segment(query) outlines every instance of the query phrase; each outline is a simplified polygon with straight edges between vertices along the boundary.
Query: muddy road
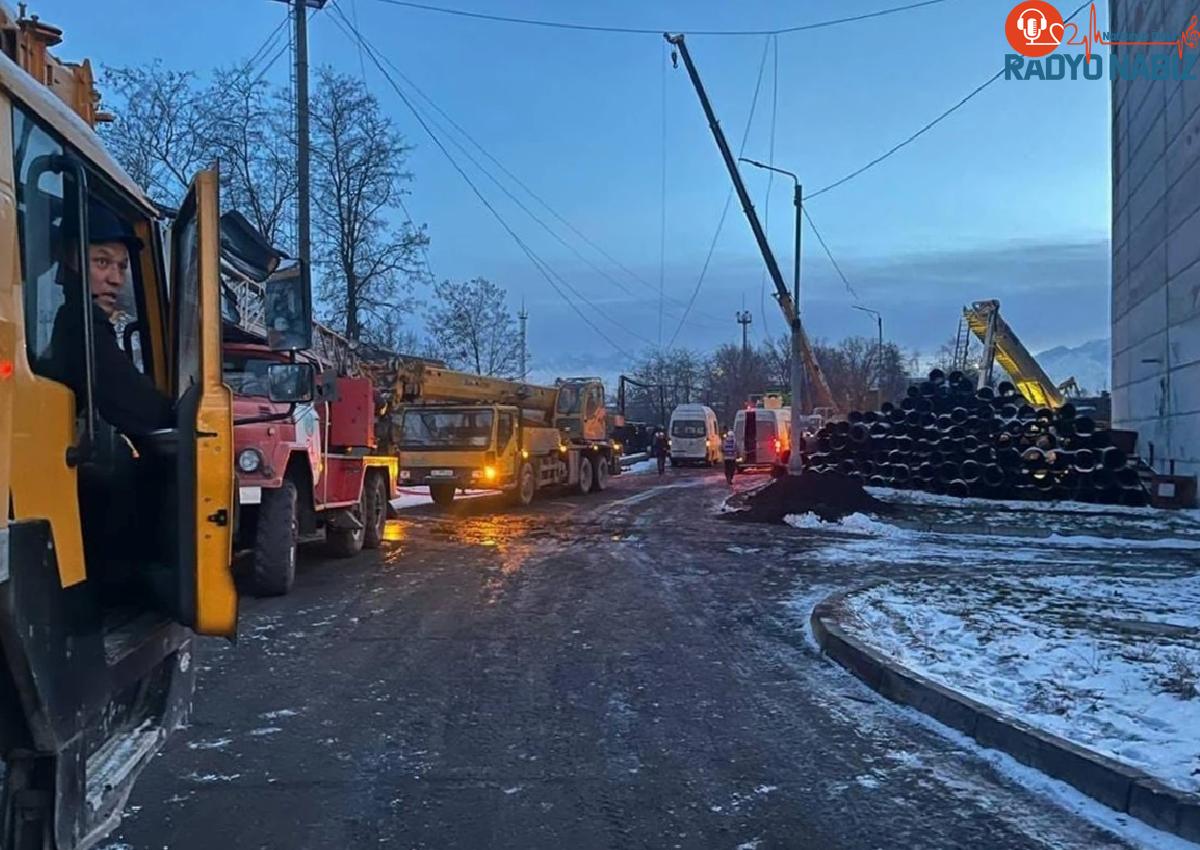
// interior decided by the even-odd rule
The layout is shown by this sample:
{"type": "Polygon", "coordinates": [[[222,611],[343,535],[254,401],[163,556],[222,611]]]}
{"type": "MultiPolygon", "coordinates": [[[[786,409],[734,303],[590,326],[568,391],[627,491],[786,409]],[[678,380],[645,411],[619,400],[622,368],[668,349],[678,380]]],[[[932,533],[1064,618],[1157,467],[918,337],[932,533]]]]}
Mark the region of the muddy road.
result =
{"type": "Polygon", "coordinates": [[[715,513],[728,492],[720,472],[673,471],[666,476],[623,476],[602,496],[551,498],[514,513],[488,498],[459,503],[451,517],[422,508],[390,523],[388,548],[347,561],[324,560],[316,547],[307,553],[292,596],[246,602],[237,646],[207,640],[199,651],[200,681],[192,726],[177,736],[140,780],[120,832],[104,846],[141,850],[235,848],[570,848],[755,848],[1111,848],[1133,846],[998,771],[992,760],[877,697],[814,651],[805,624],[813,603],[826,594],[868,580],[885,568],[878,565],[831,567],[805,563],[810,537],[792,528],[720,522],[715,513]]]}

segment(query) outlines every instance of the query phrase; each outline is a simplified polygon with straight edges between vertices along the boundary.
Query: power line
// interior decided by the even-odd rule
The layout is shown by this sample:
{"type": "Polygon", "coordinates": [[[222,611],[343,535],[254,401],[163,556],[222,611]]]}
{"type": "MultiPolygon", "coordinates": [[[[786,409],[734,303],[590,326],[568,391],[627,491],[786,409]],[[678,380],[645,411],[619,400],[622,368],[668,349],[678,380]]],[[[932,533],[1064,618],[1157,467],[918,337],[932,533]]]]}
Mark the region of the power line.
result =
{"type": "Polygon", "coordinates": [[[285,39],[283,44],[262,69],[255,78],[254,83],[259,83],[285,53],[289,52],[292,47],[291,39],[285,39]]]}
{"type": "MultiPolygon", "coordinates": [[[[772,105],[770,128],[770,137],[768,155],[768,164],[774,166],[777,119],[778,95],[778,37],[772,35],[773,55],[772,105]]],[[[763,268],[760,278],[760,312],[764,334],[764,338],[770,339],[765,302],[766,281],[767,273],[763,268]]],[[[769,240],[770,201],[775,172],[771,169],[768,173],[768,181],[764,203],[764,229],[769,240]]]]}
{"type": "MultiPolygon", "coordinates": [[[[817,239],[836,272],[842,281],[847,291],[856,301],[860,300],[858,294],[851,285],[833,255],[811,216],[806,206],[802,207],[804,216],[817,239]]],[[[796,305],[796,309],[799,310],[799,305],[796,305]]]]}
{"type": "MultiPolygon", "coordinates": [[[[430,282],[437,284],[437,277],[432,268],[429,258],[427,239],[419,245],[430,282]]],[[[408,224],[412,229],[416,230],[416,223],[404,200],[403,192],[399,192],[396,198],[398,205],[405,216],[408,224]]],[[[368,86],[365,64],[365,60],[362,43],[352,38],[356,43],[360,64],[360,78],[364,86],[368,86]]],[[[357,0],[351,0],[351,10],[354,28],[358,30],[357,0]]],[[[336,0],[330,6],[336,5],[336,0]]]]}
{"type": "MultiPolygon", "coordinates": [[[[709,268],[732,201],[733,191],[732,186],[728,192],[713,236],[696,284],[693,290],[686,309],[671,338],[668,348],[672,347],[674,342],[684,325],[697,298],[709,268]]],[[[770,37],[765,38],[749,113],[739,148],[739,156],[744,152],[752,124],[762,83],[763,73],[770,43],[770,37]]]]}
{"type": "Polygon", "coordinates": [[[333,10],[342,25],[349,28],[355,40],[363,46],[371,60],[443,155],[464,180],[478,199],[520,248],[552,287],[567,303],[583,322],[622,356],[629,357],[628,353],[604,333],[560,288],[549,268],[518,235],[490,202],[445,146],[411,101],[383,66],[370,42],[352,26],[338,7],[334,5],[333,10]]]}
{"type": "MultiPolygon", "coordinates": [[[[886,152],[838,180],[806,196],[804,200],[815,198],[850,181],[884,161],[919,138],[959,109],[1004,75],[1005,70],[1001,69],[941,114],[886,152]]],[[[1091,5],[1092,0],[1087,0],[1065,19],[1064,23],[1069,22],[1085,8],[1091,5]]]]}
{"type": "MultiPolygon", "coordinates": [[[[545,210],[595,251],[647,289],[654,286],[626,267],[563,216],[507,167],[464,128],[392,61],[386,56],[379,57],[390,69],[452,128],[465,139],[501,172],[545,210]]],[[[471,159],[472,163],[505,193],[516,204],[558,242],[570,251],[582,262],[626,294],[638,299],[644,295],[634,291],[593,262],[520,201],[474,158],[470,156],[442,125],[442,130],[452,141],[455,146],[471,159]]],[[[684,306],[681,300],[665,296],[666,300],[680,307],[684,306]]],[[[722,321],[709,316],[712,322],[722,321]]],[[[648,342],[644,337],[637,338],[648,342]]]]}
{"type": "Polygon", "coordinates": [[[267,36],[257,49],[245,63],[246,72],[249,73],[260,58],[267,52],[274,43],[276,37],[291,18],[290,10],[285,12],[283,18],[267,36]]]}
{"type": "Polygon", "coordinates": [[[659,300],[657,344],[661,348],[662,343],[665,285],[666,217],[667,189],[667,115],[666,74],[668,46],[664,40],[660,50],[661,58],[660,67],[661,154],[660,169],[661,180],[660,195],[660,240],[659,271],[659,300]]]}
{"type": "MultiPolygon", "coordinates": [[[[401,0],[376,0],[391,5],[453,16],[487,21],[567,30],[660,36],[667,30],[678,31],[678,27],[641,28],[580,24],[568,22],[494,15],[401,0]]],[[[777,35],[818,29],[877,18],[947,2],[947,0],[922,0],[922,1],[861,14],[782,28],[762,30],[684,30],[687,34],[697,36],[752,36],[777,35]]]]}
{"type": "MultiPolygon", "coordinates": [[[[639,284],[648,289],[653,289],[654,285],[624,265],[561,214],[490,152],[446,112],[418,85],[390,60],[386,56],[382,59],[397,75],[451,127],[462,136],[498,169],[540,206],[587,245],[639,284]]],[[[641,293],[635,292],[600,268],[550,229],[550,233],[587,265],[625,293],[635,298],[642,297],[641,293]]],[[[667,295],[666,300],[682,308],[684,302],[667,295]]],[[[715,322],[723,321],[709,316],[715,322]]]]}

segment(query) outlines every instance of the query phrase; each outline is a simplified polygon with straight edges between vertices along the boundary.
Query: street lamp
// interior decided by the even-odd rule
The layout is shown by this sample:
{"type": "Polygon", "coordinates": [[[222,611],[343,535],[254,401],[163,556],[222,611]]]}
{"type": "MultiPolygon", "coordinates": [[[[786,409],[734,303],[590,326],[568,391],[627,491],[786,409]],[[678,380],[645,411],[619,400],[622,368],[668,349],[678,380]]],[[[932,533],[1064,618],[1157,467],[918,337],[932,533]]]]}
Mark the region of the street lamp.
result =
{"type": "Polygon", "coordinates": [[[794,186],[795,224],[793,284],[793,309],[791,333],[791,372],[790,377],[792,401],[792,411],[790,431],[791,450],[788,468],[789,475],[800,475],[803,471],[801,453],[802,439],[801,414],[805,407],[802,403],[804,384],[804,375],[801,348],[800,295],[800,267],[803,202],[800,182],[796,174],[790,171],[747,158],[738,159],[760,169],[786,175],[792,179],[794,186]]]}
{"type": "Polygon", "coordinates": [[[753,159],[740,157],[738,161],[747,163],[758,168],[786,175],[793,180],[794,188],[795,223],[793,285],[793,298],[795,310],[798,317],[800,309],[799,290],[800,270],[801,226],[803,209],[802,202],[802,192],[799,180],[796,174],[788,170],[769,165],[753,159]]]}
{"type": "Polygon", "coordinates": [[[877,405],[882,404],[883,384],[883,340],[882,317],[878,311],[859,305],[851,305],[852,308],[874,316],[876,320],[878,328],[878,340],[876,369],[877,377],[877,405]]]}

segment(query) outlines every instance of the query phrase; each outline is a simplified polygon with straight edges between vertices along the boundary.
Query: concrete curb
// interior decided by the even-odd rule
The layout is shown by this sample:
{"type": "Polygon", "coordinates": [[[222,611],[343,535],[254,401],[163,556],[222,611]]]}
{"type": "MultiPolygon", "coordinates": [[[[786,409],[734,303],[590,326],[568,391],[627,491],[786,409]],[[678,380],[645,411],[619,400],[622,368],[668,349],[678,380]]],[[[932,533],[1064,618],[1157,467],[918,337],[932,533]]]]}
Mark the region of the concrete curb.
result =
{"type": "Polygon", "coordinates": [[[1188,794],[1166,786],[1148,774],[1033,727],[911,671],[849,634],[839,623],[849,592],[832,595],[814,607],[810,622],[816,642],[827,655],[889,700],[911,707],[968,736],[984,747],[1003,751],[1023,763],[1068,784],[1117,811],[1128,814],[1158,829],[1200,844],[1200,795],[1188,794]]]}

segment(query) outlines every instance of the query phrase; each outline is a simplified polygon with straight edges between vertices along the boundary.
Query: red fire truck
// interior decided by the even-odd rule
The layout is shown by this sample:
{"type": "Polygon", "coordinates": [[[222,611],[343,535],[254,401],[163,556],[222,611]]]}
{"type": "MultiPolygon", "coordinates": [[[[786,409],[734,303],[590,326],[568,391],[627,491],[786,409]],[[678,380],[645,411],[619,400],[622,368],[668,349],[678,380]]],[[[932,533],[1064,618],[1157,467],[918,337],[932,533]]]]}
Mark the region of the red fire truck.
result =
{"type": "Polygon", "coordinates": [[[323,534],[329,554],[347,558],[381,543],[390,501],[397,493],[397,458],[376,454],[374,381],[361,370],[349,342],[314,322],[314,346],[297,354],[270,350],[261,323],[263,292],[271,279],[298,274],[298,266],[256,243],[243,218],[227,215],[222,219],[223,253],[222,272],[226,295],[223,352],[224,381],[234,393],[234,431],[239,500],[235,547],[253,552],[247,584],[258,595],[284,595],[293,586],[299,540],[323,534]],[[310,403],[275,404],[268,399],[268,369],[272,363],[287,362],[292,356],[312,363],[317,373],[317,392],[310,403]]]}

